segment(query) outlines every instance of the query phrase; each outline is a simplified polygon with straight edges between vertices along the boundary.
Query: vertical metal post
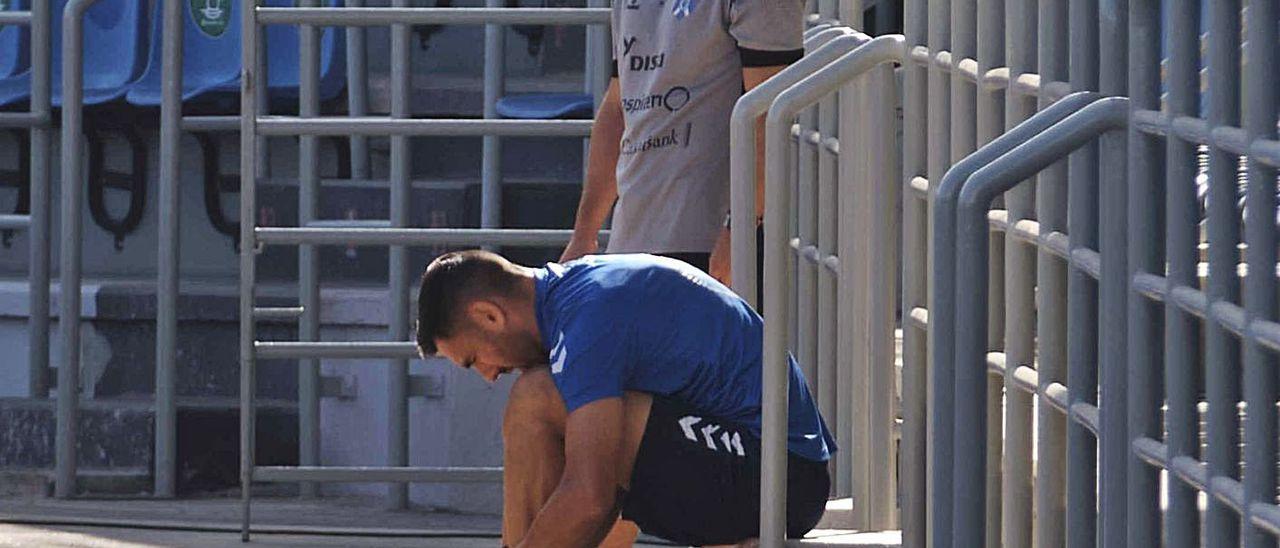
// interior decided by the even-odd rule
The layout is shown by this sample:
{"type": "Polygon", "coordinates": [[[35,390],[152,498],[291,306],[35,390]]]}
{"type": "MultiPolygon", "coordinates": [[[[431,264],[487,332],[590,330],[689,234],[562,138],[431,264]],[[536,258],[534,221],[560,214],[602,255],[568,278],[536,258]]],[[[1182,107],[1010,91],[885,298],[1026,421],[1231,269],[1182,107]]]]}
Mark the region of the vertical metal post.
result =
{"type": "MultiPolygon", "coordinates": [[[[836,355],[836,430],[839,440],[847,446],[866,447],[866,442],[859,437],[867,429],[859,427],[865,423],[867,399],[870,389],[859,375],[862,363],[857,358],[860,336],[865,340],[865,324],[861,323],[859,299],[866,295],[866,287],[858,287],[855,272],[864,265],[851,261],[844,261],[836,274],[837,299],[835,351],[836,355]]],[[[866,256],[867,250],[859,247],[865,240],[857,225],[861,200],[852,198],[860,191],[853,184],[866,164],[866,133],[861,130],[858,115],[848,114],[840,119],[840,133],[843,152],[836,167],[837,223],[836,252],[839,257],[866,256]]],[[[866,494],[861,488],[864,466],[859,466],[866,456],[866,451],[839,451],[836,455],[836,491],[854,498],[854,524],[858,525],[865,515],[866,494]]],[[[861,113],[862,84],[856,80],[843,85],[837,98],[839,110],[843,113],[861,113]]]]}
{"type": "MultiPolygon", "coordinates": [[[[610,78],[611,56],[611,33],[608,25],[589,25],[586,29],[588,44],[588,58],[590,62],[586,68],[585,73],[586,78],[585,89],[593,98],[594,105],[598,106],[604,94],[607,90],[610,78]]],[[[587,7],[598,8],[609,7],[609,0],[587,0],[587,7]]]]}
{"type": "MultiPolygon", "coordinates": [[[[1097,404],[1098,308],[1098,282],[1080,266],[1071,262],[1067,283],[1067,383],[1071,403],[1097,404]]],[[[1085,426],[1076,421],[1067,421],[1067,481],[1066,542],[1073,548],[1084,548],[1096,545],[1097,529],[1097,439],[1085,426]]],[[[1098,146],[1091,142],[1071,154],[1068,160],[1068,210],[1067,231],[1071,250],[1098,248],[1098,146]]],[[[1078,90],[1098,90],[1098,18],[1097,0],[1079,0],[1068,3],[1070,41],[1069,68],[1071,88],[1078,90]]]]}
{"type": "Polygon", "coordinates": [[[163,16],[162,75],[162,99],[160,119],[159,196],[159,234],[156,331],[154,485],[155,496],[165,498],[175,496],[176,439],[177,301],[179,293],[179,276],[181,123],[182,61],[183,57],[182,20],[184,4],[177,0],[164,0],[161,11],[163,16]]]}
{"type": "MultiPolygon", "coordinates": [[[[821,144],[820,139],[810,139],[811,131],[816,131],[818,119],[817,107],[812,107],[801,114],[799,119],[800,129],[797,170],[797,208],[798,236],[802,246],[814,245],[817,238],[817,166],[821,144]]],[[[817,272],[819,265],[801,258],[797,265],[797,345],[795,356],[806,379],[811,381],[811,390],[819,390],[817,370],[817,305],[819,301],[817,291],[817,272]]]]}
{"type": "MultiPolygon", "coordinates": [[[[1037,398],[1037,459],[1035,481],[1035,546],[1061,547],[1065,544],[1066,418],[1043,399],[1037,398]]],[[[1067,375],[1066,323],[1067,319],[1067,274],[1065,262],[1039,246],[1036,263],[1036,316],[1037,365],[1039,387],[1042,391],[1052,383],[1065,383],[1067,375]]],[[[1068,66],[1067,2],[1041,1],[1038,12],[1038,65],[1042,85],[1052,81],[1066,81],[1068,66]]],[[[1067,230],[1067,160],[1062,160],[1045,169],[1037,178],[1036,215],[1042,235],[1067,230]]],[[[1039,102],[1042,109],[1052,103],[1043,92],[1039,102]]]]}
{"type": "Polygon", "coordinates": [[[895,303],[899,249],[895,232],[901,224],[897,206],[899,196],[896,131],[896,86],[892,66],[879,66],[865,77],[864,98],[867,167],[864,177],[867,191],[859,194],[874,198],[866,201],[872,205],[868,218],[870,229],[864,237],[871,245],[871,255],[883,262],[881,268],[867,268],[868,310],[867,321],[869,380],[872,391],[868,400],[869,431],[867,485],[867,530],[887,530],[895,527],[896,485],[891,471],[895,470],[895,450],[892,428],[897,415],[897,397],[895,367],[895,303]]]}
{"type": "MultiPolygon", "coordinates": [[[[1199,232],[1195,182],[1197,159],[1196,145],[1171,134],[1166,137],[1165,177],[1159,177],[1159,171],[1148,166],[1147,173],[1139,173],[1139,163],[1132,164],[1134,191],[1131,201],[1131,212],[1141,203],[1147,216],[1158,218],[1157,193],[1142,198],[1135,193],[1152,190],[1162,180],[1169,180],[1165,194],[1165,237],[1169,290],[1175,286],[1200,287],[1197,272],[1199,232]]],[[[1164,303],[1164,371],[1167,408],[1165,413],[1166,443],[1171,458],[1181,456],[1199,459],[1199,417],[1196,409],[1200,350],[1200,322],[1172,302],[1164,303]]],[[[1169,39],[1167,69],[1167,110],[1171,116],[1199,116],[1199,2],[1192,0],[1174,0],[1167,5],[1163,26],[1152,29],[1154,36],[1166,35],[1169,39]]],[[[1167,482],[1168,506],[1163,519],[1163,541],[1170,547],[1199,546],[1198,491],[1188,484],[1171,479],[1167,482]]],[[[1131,354],[1151,352],[1156,340],[1139,340],[1154,335],[1151,328],[1137,326],[1138,315],[1149,315],[1154,303],[1135,293],[1131,294],[1131,354]]],[[[1141,519],[1159,519],[1155,492],[1142,493],[1130,492],[1131,499],[1144,497],[1154,502],[1130,508],[1135,527],[1141,519]]],[[[1149,413],[1145,427],[1159,435],[1158,408],[1138,410],[1135,404],[1160,405],[1157,397],[1131,403],[1130,414],[1149,413]]],[[[1136,228],[1159,229],[1151,220],[1131,219],[1131,240],[1158,248],[1136,228]]],[[[1155,381],[1161,360],[1143,357],[1139,363],[1130,358],[1130,366],[1150,368],[1144,376],[1155,381]]],[[[1156,148],[1153,137],[1135,132],[1129,145],[1143,147],[1143,152],[1156,148]]],[[[1149,261],[1136,266],[1158,275],[1161,265],[1148,262],[1157,255],[1149,252],[1133,254],[1149,261]]],[[[1149,58],[1160,50],[1149,35],[1143,37],[1146,41],[1143,62],[1160,62],[1149,58]]],[[[1158,475],[1158,471],[1139,461],[1143,474],[1158,475]]],[[[1136,105],[1140,95],[1136,85],[1130,87],[1136,105]]],[[[1131,48],[1138,49],[1137,37],[1131,35],[1131,48]]],[[[1157,82],[1145,81],[1142,86],[1151,86],[1157,82]]],[[[1141,433],[1131,428],[1133,438],[1141,433]]],[[[1148,77],[1157,75],[1148,68],[1148,77]]],[[[1131,252],[1143,246],[1132,245],[1131,252]]],[[[1130,24],[1140,23],[1135,16],[1130,24]]],[[[1159,14],[1144,12],[1145,17],[1159,14]]],[[[1154,163],[1158,154],[1146,163],[1154,163]]],[[[1145,108],[1159,108],[1158,103],[1145,108]]]]}
{"type": "MultiPolygon", "coordinates": [[[[926,437],[929,441],[927,457],[928,545],[934,548],[951,546],[953,504],[952,473],[954,449],[954,426],[951,413],[955,401],[954,386],[954,363],[950,358],[954,351],[954,334],[949,326],[938,326],[931,315],[928,343],[929,414],[926,437]],[[939,360],[947,360],[948,366],[939,368],[939,360]]],[[[930,61],[927,72],[927,177],[931,184],[929,211],[933,209],[937,185],[950,165],[949,124],[949,75],[930,61]]],[[[939,52],[950,47],[949,0],[927,0],[927,43],[930,60],[939,52]]],[[[931,237],[928,243],[929,268],[933,268],[938,252],[931,237]]],[[[936,311],[935,301],[936,289],[931,283],[928,288],[928,310],[936,311]]]]}
{"type": "MultiPolygon", "coordinates": [[[[837,354],[837,309],[839,285],[836,273],[828,268],[818,268],[817,339],[817,399],[821,415],[828,420],[838,416],[837,405],[841,395],[838,391],[837,354]]],[[[825,257],[837,253],[838,225],[838,207],[837,174],[840,158],[826,146],[819,146],[817,214],[817,246],[821,256],[825,257]]],[[[823,99],[818,106],[818,130],[820,135],[829,139],[837,138],[841,121],[846,118],[854,118],[852,113],[845,114],[839,107],[838,98],[834,95],[823,99]]],[[[844,471],[838,465],[830,466],[834,478],[833,491],[838,496],[847,496],[849,491],[839,489],[844,471]]],[[[835,4],[829,0],[824,0],[824,5],[835,4]]]]}
{"type": "Polygon", "coordinates": [[[30,303],[28,327],[29,345],[29,397],[46,400],[50,395],[48,374],[50,346],[50,295],[51,201],[50,197],[52,152],[50,121],[51,115],[50,97],[51,79],[51,0],[33,0],[31,4],[32,19],[30,29],[32,43],[31,56],[31,89],[30,110],[42,121],[31,129],[30,211],[29,248],[30,303]]]}
{"type": "MultiPolygon", "coordinates": [[[[1245,395],[1247,408],[1244,485],[1246,502],[1275,503],[1277,491],[1277,379],[1277,357],[1251,336],[1246,339],[1244,355],[1245,395]]],[[[1273,321],[1277,319],[1277,282],[1273,272],[1277,259],[1276,198],[1275,194],[1277,171],[1250,156],[1248,163],[1247,217],[1245,223],[1248,270],[1245,293],[1248,317],[1254,320],[1273,321]]],[[[1276,84],[1276,75],[1280,73],[1280,57],[1277,53],[1277,21],[1280,16],[1275,1],[1253,1],[1248,4],[1245,54],[1247,71],[1244,76],[1244,128],[1251,143],[1261,139],[1273,140],[1277,138],[1277,104],[1280,100],[1276,84]]],[[[1275,548],[1277,539],[1248,519],[1251,513],[1246,511],[1243,539],[1247,548],[1275,548]]]]}
{"type": "MultiPolygon", "coordinates": [[[[298,364],[299,400],[299,463],[303,466],[315,466],[319,464],[320,429],[320,400],[319,393],[320,363],[315,359],[301,359],[298,364]]],[[[319,247],[311,245],[303,245],[298,247],[299,301],[304,311],[299,320],[299,341],[319,341],[321,316],[319,247]]],[[[319,78],[319,29],[309,25],[299,25],[299,115],[303,118],[319,116],[318,84],[319,78]]],[[[298,218],[300,226],[306,226],[318,218],[320,184],[318,170],[319,157],[317,136],[298,136],[299,163],[298,218]]],[[[301,498],[314,498],[318,493],[318,485],[312,482],[302,482],[299,486],[301,498]]],[[[298,4],[303,7],[319,7],[319,0],[303,0],[298,4]]]]}
{"type": "MultiPolygon", "coordinates": [[[[765,261],[762,284],[771,289],[764,292],[764,312],[771,322],[765,326],[763,343],[762,450],[762,469],[772,473],[767,477],[762,473],[761,501],[781,501],[785,505],[787,489],[785,478],[786,460],[785,449],[779,450],[786,440],[785,424],[786,390],[788,386],[786,328],[789,318],[788,293],[791,286],[787,277],[787,262],[793,257],[787,244],[791,195],[787,184],[788,162],[766,162],[765,234],[764,243],[765,261]]],[[[776,108],[771,108],[767,119],[766,144],[766,158],[778,159],[788,156],[791,119],[775,117],[776,108]]],[[[762,504],[760,535],[762,546],[776,548],[786,535],[785,512],[776,511],[770,504],[762,504]]]]}
{"type": "MultiPolygon", "coordinates": [[[[368,94],[367,47],[364,27],[354,26],[346,28],[346,57],[348,108],[349,114],[354,117],[363,116],[368,113],[368,94]]],[[[367,179],[371,176],[368,149],[368,136],[350,136],[351,175],[352,179],[367,179]]],[[[345,0],[345,7],[362,7],[365,0],[345,0]]]]}
{"type": "MultiPolygon", "coordinates": [[[[1127,299],[1128,324],[1127,352],[1122,359],[1111,363],[1127,375],[1127,430],[1123,446],[1112,449],[1123,453],[1127,470],[1127,541],[1118,536],[1120,545],[1131,546],[1160,539],[1159,471],[1139,459],[1130,447],[1130,440],[1137,437],[1160,438],[1162,428],[1159,413],[1162,400],[1160,377],[1162,316],[1156,304],[1127,287],[1132,275],[1127,273],[1124,278],[1123,294],[1127,299]]],[[[1156,140],[1131,125],[1128,132],[1128,178],[1103,184],[1113,184],[1123,181],[1128,193],[1128,272],[1162,272],[1165,266],[1160,226],[1160,196],[1164,195],[1162,149],[1156,140]]],[[[1129,93],[1134,109],[1159,109],[1160,23],[1160,4],[1156,2],[1133,2],[1129,8],[1129,93]]],[[[1198,444],[1198,439],[1183,429],[1187,420],[1194,431],[1196,419],[1190,402],[1178,398],[1180,394],[1172,393],[1167,418],[1170,442],[1198,444]]],[[[1168,521],[1186,515],[1188,502],[1194,504],[1195,498],[1178,500],[1181,482],[1170,478],[1168,521]]],[[[1187,84],[1170,77],[1168,84],[1170,91],[1169,108],[1177,108],[1182,98],[1173,96],[1174,89],[1187,84]]],[[[1172,388],[1187,373],[1185,366],[1182,371],[1167,370],[1172,388]]],[[[1173,76],[1179,59],[1171,59],[1169,76],[1173,76]]],[[[1189,184],[1191,180],[1178,178],[1175,170],[1175,185],[1189,184]]],[[[1194,161],[1194,153],[1172,161],[1194,161]]],[[[1109,384],[1103,388],[1104,399],[1111,389],[1109,384]]],[[[1188,524],[1170,524],[1170,528],[1183,528],[1188,524]]],[[[1178,539],[1166,538],[1165,542],[1176,545],[1178,539]]],[[[1194,527],[1194,515],[1186,521],[1194,527]]],[[[1101,413],[1108,413],[1105,401],[1101,413]]],[[[1171,446],[1171,456],[1179,450],[1171,446]]],[[[1191,388],[1176,386],[1177,391],[1191,388]]],[[[1197,78],[1189,85],[1198,86],[1197,78]]],[[[1177,198],[1177,191],[1168,199],[1177,198]]]]}
{"type": "MultiPolygon", "coordinates": [[[[976,58],[979,76],[984,75],[991,69],[1005,65],[1005,0],[979,0],[977,4],[976,39],[976,58]]],[[[995,548],[1000,545],[1000,526],[1002,511],[1001,485],[1003,480],[1002,459],[1004,442],[1002,429],[992,427],[987,430],[986,494],[986,546],[995,548]]],[[[1004,257],[1005,243],[1002,235],[993,232],[989,238],[990,252],[990,272],[988,278],[990,300],[988,318],[988,348],[1000,348],[1005,333],[1004,300],[1004,257]]],[[[1005,92],[985,89],[979,84],[976,96],[975,145],[984,145],[999,136],[1004,130],[1005,92]]],[[[1002,393],[1003,379],[989,375],[986,421],[991,425],[1002,423],[1004,408],[1002,398],[990,396],[1002,393]]]]}
{"type": "MultiPolygon", "coordinates": [[[[1100,484],[1101,543],[1104,548],[1118,548],[1126,544],[1126,476],[1130,439],[1127,434],[1126,319],[1126,296],[1131,272],[1127,263],[1126,214],[1127,208],[1127,137],[1119,132],[1112,132],[1100,137],[1100,250],[1102,266],[1102,279],[1100,285],[1100,320],[1099,325],[1101,385],[1100,428],[1100,484]]],[[[1100,51],[1128,52],[1128,0],[1099,0],[1100,51]]],[[[1128,63],[1113,57],[1100,67],[1100,93],[1112,96],[1127,95],[1128,63]]]]}
{"type": "Polygon", "coordinates": [[[80,344],[82,215],[84,167],[82,154],[83,42],[83,14],[95,0],[69,0],[63,12],[62,49],[63,53],[62,78],[63,98],[61,148],[61,236],[60,307],[59,324],[64,358],[58,372],[58,385],[55,451],[55,496],[66,499],[76,492],[76,446],[78,423],[80,344]]]}
{"type": "MultiPolygon", "coordinates": [[[[483,136],[481,178],[481,224],[483,228],[497,228],[501,226],[502,180],[502,142],[500,137],[492,135],[483,136]]],[[[487,24],[484,28],[484,57],[483,114],[485,119],[497,119],[496,103],[505,91],[505,59],[506,29],[503,25],[487,24]]],[[[503,0],[484,0],[487,8],[500,8],[504,6],[503,0]]]]}
{"type": "MultiPolygon", "coordinates": [[[[1240,477],[1240,444],[1238,403],[1242,398],[1240,341],[1211,315],[1205,326],[1206,367],[1212,364],[1214,373],[1204,372],[1208,403],[1206,463],[1211,476],[1240,477]]],[[[1235,208],[1237,197],[1238,157],[1218,147],[1209,147],[1209,188],[1207,220],[1209,271],[1206,293],[1211,302],[1240,302],[1240,280],[1236,270],[1239,260],[1240,220],[1235,208]]],[[[1240,54],[1241,24],[1239,0],[1217,0],[1209,5],[1209,57],[1206,63],[1211,84],[1209,97],[1208,120],[1212,127],[1240,126],[1240,54]]],[[[1240,547],[1240,520],[1237,512],[1215,497],[1209,497],[1204,519],[1206,544],[1212,548],[1240,547]]]]}
{"type": "MultiPolygon", "coordinates": [[[[926,536],[928,509],[932,504],[926,496],[928,439],[925,425],[929,422],[928,403],[934,400],[928,394],[927,370],[928,364],[927,343],[929,327],[922,329],[908,319],[915,309],[927,306],[928,215],[925,202],[912,189],[912,181],[927,174],[926,91],[927,72],[924,67],[908,59],[903,66],[903,139],[902,147],[903,223],[902,313],[904,317],[903,326],[902,367],[903,415],[901,450],[901,523],[904,545],[916,547],[931,546],[926,536]]],[[[904,29],[908,50],[924,45],[927,23],[926,0],[904,0],[904,29]]]]}
{"type": "MultiPolygon", "coordinates": [[[[388,371],[387,466],[408,466],[408,460],[408,360],[390,360],[388,371]]],[[[411,156],[409,136],[391,136],[390,173],[391,187],[390,200],[391,226],[396,227],[407,227],[410,195],[411,156]]],[[[404,246],[391,246],[389,259],[390,279],[389,297],[391,301],[390,340],[397,341],[408,340],[409,300],[408,248],[404,246]]],[[[391,118],[409,118],[411,51],[409,45],[410,26],[398,23],[391,28],[392,90],[391,118]]],[[[408,499],[408,485],[400,483],[388,484],[386,507],[394,509],[406,507],[408,499]]],[[[393,0],[392,7],[408,7],[410,0],[393,0]]]]}
{"type": "Polygon", "coordinates": [[[240,0],[242,32],[240,114],[240,278],[239,282],[240,360],[240,471],[241,493],[241,537],[246,543],[249,539],[251,491],[255,458],[255,425],[256,359],[254,354],[255,328],[253,314],[256,269],[255,258],[256,239],[254,231],[256,219],[255,195],[258,169],[258,140],[256,132],[256,114],[259,108],[259,89],[265,86],[265,82],[258,82],[261,76],[265,81],[264,64],[258,64],[258,48],[262,35],[256,23],[256,0],[240,0]]]}
{"type": "MultiPolygon", "coordinates": [[[[1035,250],[1009,233],[1005,233],[1004,264],[1005,331],[1004,350],[1006,367],[1004,389],[1005,411],[1005,434],[1003,459],[1001,534],[1002,544],[1006,546],[1030,546],[1033,496],[1031,486],[1033,434],[1032,425],[1033,397],[1015,386],[1014,372],[1018,366],[1033,365],[1035,359],[1034,332],[1035,250]]],[[[1037,70],[1038,45],[1037,6],[1035,0],[1011,0],[1006,15],[1007,35],[1006,52],[1010,79],[1037,70]]],[[[1020,220],[1034,218],[1036,185],[1027,183],[1006,192],[1004,198],[1010,226],[1020,220]]],[[[1006,129],[1012,128],[1033,114],[1036,108],[1035,99],[1011,91],[1006,96],[1006,129]]],[[[987,396],[999,398],[999,392],[987,396]]]]}

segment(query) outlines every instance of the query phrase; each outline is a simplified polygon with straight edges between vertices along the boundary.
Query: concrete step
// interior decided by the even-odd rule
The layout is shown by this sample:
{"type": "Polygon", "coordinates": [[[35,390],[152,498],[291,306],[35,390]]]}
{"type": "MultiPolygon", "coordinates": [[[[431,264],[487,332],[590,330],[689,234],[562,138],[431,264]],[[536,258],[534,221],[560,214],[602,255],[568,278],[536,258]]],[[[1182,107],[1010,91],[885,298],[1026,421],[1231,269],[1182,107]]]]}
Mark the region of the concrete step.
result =
{"type": "Polygon", "coordinates": [[[789,542],[788,546],[842,546],[872,548],[896,548],[902,545],[901,530],[871,532],[854,530],[853,502],[851,498],[842,498],[828,501],[826,512],[816,528],[803,539],[789,542]]]}

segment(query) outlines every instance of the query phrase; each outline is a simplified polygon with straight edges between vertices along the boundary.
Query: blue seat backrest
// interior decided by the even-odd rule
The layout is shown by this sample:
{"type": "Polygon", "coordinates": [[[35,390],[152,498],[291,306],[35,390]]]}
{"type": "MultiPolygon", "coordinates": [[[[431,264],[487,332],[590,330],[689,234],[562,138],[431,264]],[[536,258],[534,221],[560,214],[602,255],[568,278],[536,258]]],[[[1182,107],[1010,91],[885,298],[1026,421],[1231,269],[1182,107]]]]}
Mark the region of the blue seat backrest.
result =
{"type": "MultiPolygon", "coordinates": [[[[8,25],[0,26],[0,80],[27,71],[29,64],[29,51],[30,35],[26,26],[8,25]]],[[[27,9],[27,0],[0,0],[0,5],[7,5],[5,11],[19,11],[27,9]]]]}
{"type": "Polygon", "coordinates": [[[242,32],[239,15],[241,2],[230,0],[197,0],[198,10],[193,10],[192,2],[184,1],[184,87],[208,87],[239,78],[241,64],[241,40],[242,32]]]}
{"type": "MultiPolygon", "coordinates": [[[[295,26],[271,25],[266,32],[266,41],[268,60],[268,79],[270,92],[273,98],[291,98],[297,96],[299,83],[299,35],[295,26]]],[[[345,84],[345,32],[333,27],[325,27],[321,36],[319,96],[322,100],[334,98],[340,92],[345,84]]],[[[265,5],[269,7],[295,7],[294,0],[266,0],[265,5]]],[[[322,4],[332,7],[342,7],[342,0],[330,0],[322,4]]]]}
{"type": "MultiPolygon", "coordinates": [[[[83,30],[83,46],[84,88],[86,92],[86,103],[92,103],[91,92],[97,90],[109,93],[123,92],[127,85],[141,74],[145,49],[145,39],[142,4],[144,0],[100,0],[90,7],[84,17],[83,30]]],[[[63,58],[61,49],[62,15],[68,0],[54,0],[53,7],[51,36],[54,46],[52,51],[53,105],[60,105],[62,93],[61,86],[61,69],[63,58]]]]}

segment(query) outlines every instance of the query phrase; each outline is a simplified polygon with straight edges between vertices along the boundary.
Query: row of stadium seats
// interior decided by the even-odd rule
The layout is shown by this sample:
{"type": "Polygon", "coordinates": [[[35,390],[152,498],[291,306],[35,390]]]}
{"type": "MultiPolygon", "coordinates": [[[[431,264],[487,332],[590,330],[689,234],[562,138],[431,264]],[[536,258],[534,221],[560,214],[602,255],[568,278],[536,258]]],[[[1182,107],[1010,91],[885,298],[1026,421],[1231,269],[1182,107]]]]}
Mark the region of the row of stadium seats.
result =
{"type": "MultiPolygon", "coordinates": [[[[100,0],[89,9],[84,19],[84,104],[97,105],[122,99],[136,106],[158,106],[161,101],[161,1],[151,14],[146,0],[100,0]]],[[[242,31],[236,12],[240,3],[229,0],[193,0],[184,4],[184,51],[182,99],[187,103],[206,101],[239,93],[242,31]]],[[[0,107],[29,100],[31,86],[30,55],[30,34],[27,28],[0,27],[0,107]]],[[[268,56],[269,93],[273,99],[297,98],[299,81],[298,31],[292,26],[270,26],[265,33],[268,56]]],[[[319,95],[322,101],[339,96],[345,85],[345,33],[326,27],[321,38],[319,95]]],[[[52,1],[52,104],[60,107],[62,98],[60,82],[62,15],[67,0],[52,1]]],[[[8,5],[10,10],[26,10],[30,0],[16,0],[8,5]]],[[[267,6],[292,6],[292,0],[267,0],[267,6]]]]}

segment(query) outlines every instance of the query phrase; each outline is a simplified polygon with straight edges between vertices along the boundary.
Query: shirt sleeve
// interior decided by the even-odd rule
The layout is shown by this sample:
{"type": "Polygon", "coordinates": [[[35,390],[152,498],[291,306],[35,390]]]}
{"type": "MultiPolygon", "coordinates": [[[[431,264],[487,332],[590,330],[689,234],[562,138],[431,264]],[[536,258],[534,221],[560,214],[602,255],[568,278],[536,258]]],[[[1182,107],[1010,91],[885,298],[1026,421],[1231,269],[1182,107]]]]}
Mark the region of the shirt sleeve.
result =
{"type": "Polygon", "coordinates": [[[739,47],[751,50],[776,51],[803,50],[804,0],[730,0],[729,33],[737,42],[739,47]]]}
{"type": "Polygon", "coordinates": [[[594,401],[623,395],[625,376],[630,369],[633,356],[630,346],[632,338],[629,324],[625,318],[599,304],[587,304],[562,323],[561,331],[554,335],[555,345],[551,351],[550,360],[552,376],[569,413],[594,401]]]}

